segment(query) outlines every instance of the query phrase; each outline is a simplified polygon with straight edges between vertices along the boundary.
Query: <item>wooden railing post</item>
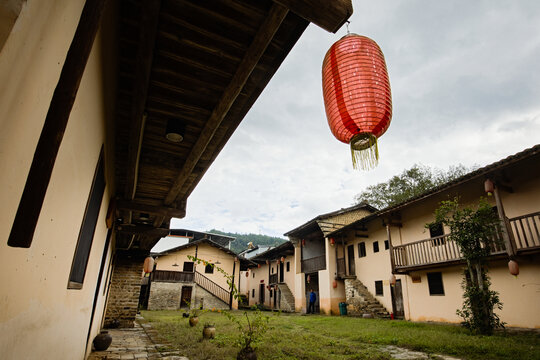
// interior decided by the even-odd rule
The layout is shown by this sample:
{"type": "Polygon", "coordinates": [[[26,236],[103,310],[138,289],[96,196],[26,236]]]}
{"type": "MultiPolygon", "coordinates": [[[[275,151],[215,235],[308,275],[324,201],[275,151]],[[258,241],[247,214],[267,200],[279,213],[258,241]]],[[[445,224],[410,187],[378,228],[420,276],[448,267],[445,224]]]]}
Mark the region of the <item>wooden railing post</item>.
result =
{"type": "Polygon", "coordinates": [[[501,221],[502,227],[501,227],[503,239],[505,243],[506,251],[511,258],[515,256],[516,254],[515,240],[510,225],[509,221],[505,214],[502,202],[497,184],[495,184],[493,193],[495,198],[497,207],[498,215],[501,221]]]}

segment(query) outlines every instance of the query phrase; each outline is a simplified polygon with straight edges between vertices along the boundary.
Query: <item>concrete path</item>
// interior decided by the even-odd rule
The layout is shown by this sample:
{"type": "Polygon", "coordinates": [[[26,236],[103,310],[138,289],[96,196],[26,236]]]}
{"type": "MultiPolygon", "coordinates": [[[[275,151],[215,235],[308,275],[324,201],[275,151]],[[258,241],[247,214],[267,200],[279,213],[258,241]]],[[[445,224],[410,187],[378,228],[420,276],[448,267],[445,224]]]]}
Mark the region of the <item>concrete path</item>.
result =
{"type": "Polygon", "coordinates": [[[172,350],[169,345],[159,341],[157,334],[149,325],[145,324],[141,325],[137,320],[134,328],[114,329],[108,330],[113,339],[111,346],[105,351],[94,351],[89,355],[88,360],[108,360],[141,359],[183,360],[190,360],[186,357],[180,356],[177,351],[172,350]]]}

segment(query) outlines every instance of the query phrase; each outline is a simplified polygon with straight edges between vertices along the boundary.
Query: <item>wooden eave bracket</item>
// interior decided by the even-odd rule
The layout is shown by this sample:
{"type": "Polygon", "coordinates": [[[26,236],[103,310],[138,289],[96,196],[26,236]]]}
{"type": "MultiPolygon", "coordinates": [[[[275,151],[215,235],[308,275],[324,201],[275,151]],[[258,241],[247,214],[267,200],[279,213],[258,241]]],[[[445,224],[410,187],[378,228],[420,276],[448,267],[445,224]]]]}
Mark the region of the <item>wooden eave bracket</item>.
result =
{"type": "Polygon", "coordinates": [[[124,233],[135,235],[159,236],[163,237],[168,235],[170,230],[167,228],[156,228],[150,225],[136,225],[128,224],[130,225],[122,224],[117,227],[117,231],[124,233]]]}
{"type": "Polygon", "coordinates": [[[337,32],[353,13],[352,0],[274,0],[275,3],[278,3],[286,7],[291,11],[301,17],[311,22],[328,31],[333,33],[337,32]]]}

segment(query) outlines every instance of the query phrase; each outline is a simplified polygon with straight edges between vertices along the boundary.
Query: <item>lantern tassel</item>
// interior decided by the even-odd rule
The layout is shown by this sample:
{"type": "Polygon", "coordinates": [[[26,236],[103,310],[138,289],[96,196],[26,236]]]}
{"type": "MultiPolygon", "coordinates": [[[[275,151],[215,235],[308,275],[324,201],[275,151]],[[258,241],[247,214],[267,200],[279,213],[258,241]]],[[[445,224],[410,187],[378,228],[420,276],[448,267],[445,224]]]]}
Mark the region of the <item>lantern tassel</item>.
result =
{"type": "Polygon", "coordinates": [[[378,150],[377,137],[370,133],[361,133],[356,135],[352,138],[350,143],[352,160],[354,169],[370,170],[376,167],[378,163],[379,155],[378,150]]]}

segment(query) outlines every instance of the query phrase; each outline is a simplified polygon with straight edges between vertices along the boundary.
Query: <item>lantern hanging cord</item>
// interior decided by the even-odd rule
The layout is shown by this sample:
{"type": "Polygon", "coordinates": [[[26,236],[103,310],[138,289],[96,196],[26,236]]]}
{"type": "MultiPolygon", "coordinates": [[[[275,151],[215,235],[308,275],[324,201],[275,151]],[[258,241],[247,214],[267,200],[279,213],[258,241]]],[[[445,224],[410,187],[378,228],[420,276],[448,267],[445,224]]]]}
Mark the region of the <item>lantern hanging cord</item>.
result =
{"type": "Polygon", "coordinates": [[[378,163],[379,154],[378,151],[377,137],[370,133],[362,133],[354,135],[350,142],[352,160],[354,169],[370,170],[376,167],[378,163]]]}
{"type": "Polygon", "coordinates": [[[347,19],[346,24],[347,35],[350,35],[349,27],[350,21],[348,21],[347,19]]]}

